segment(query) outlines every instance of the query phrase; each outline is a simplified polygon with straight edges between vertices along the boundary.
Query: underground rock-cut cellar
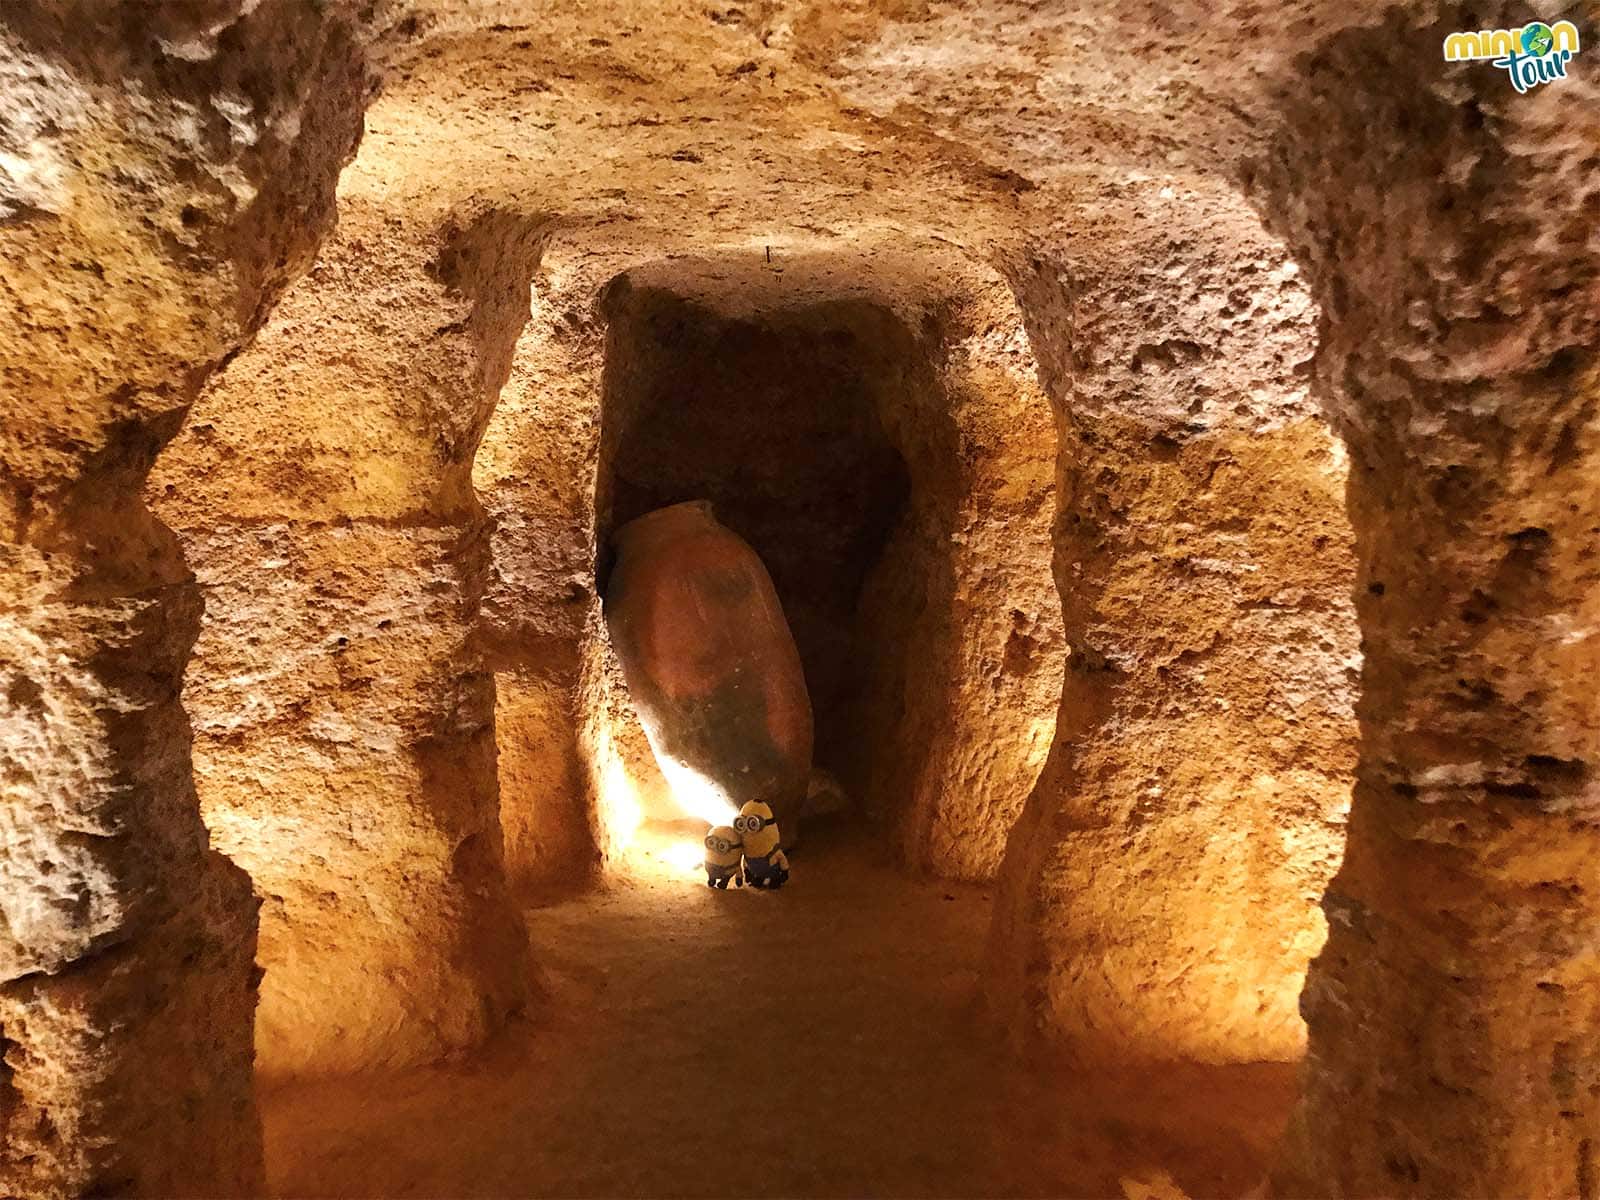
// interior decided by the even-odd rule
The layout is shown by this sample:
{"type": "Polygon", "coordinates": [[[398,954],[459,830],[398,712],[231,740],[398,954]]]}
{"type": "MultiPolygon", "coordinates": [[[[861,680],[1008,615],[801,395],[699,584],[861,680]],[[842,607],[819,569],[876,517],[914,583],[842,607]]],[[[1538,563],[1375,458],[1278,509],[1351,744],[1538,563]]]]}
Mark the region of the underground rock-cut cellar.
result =
{"type": "Polygon", "coordinates": [[[623,1196],[1600,1197],[1600,8],[1587,1],[1214,0],[7,0],[0,27],[0,1197],[623,1196]]]}

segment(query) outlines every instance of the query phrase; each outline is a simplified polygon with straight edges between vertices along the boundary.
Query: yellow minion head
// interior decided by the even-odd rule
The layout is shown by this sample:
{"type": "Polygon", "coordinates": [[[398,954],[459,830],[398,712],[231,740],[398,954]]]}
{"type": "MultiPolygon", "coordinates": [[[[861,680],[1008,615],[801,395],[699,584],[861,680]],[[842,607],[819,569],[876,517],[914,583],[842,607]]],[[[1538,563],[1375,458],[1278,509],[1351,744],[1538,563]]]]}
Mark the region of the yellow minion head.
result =
{"type": "Polygon", "coordinates": [[[733,827],[722,825],[710,829],[704,840],[706,863],[721,867],[733,867],[739,864],[742,852],[741,839],[740,835],[733,827]]]}
{"type": "Polygon", "coordinates": [[[779,830],[770,806],[764,802],[756,800],[744,803],[732,826],[742,838],[744,856],[751,858],[764,858],[776,851],[780,840],[779,830]]]}

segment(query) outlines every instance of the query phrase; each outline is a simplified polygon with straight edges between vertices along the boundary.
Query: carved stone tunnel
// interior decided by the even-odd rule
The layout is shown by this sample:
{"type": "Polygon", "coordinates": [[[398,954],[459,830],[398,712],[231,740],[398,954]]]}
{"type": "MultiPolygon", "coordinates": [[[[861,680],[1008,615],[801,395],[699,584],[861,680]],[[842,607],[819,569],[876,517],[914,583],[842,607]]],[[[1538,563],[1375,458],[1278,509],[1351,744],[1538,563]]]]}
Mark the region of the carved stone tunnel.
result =
{"type": "Polygon", "coordinates": [[[1600,1188],[1593,953],[1600,416],[1600,104],[1585,21],[1546,8],[1296,0],[1268,25],[1249,4],[810,3],[720,6],[380,0],[136,6],[20,0],[0,17],[0,1196],[660,1194],[1590,1196],[1600,1188]],[[699,498],[763,560],[799,651],[816,727],[812,794],[781,893],[704,888],[698,799],[654,762],[602,620],[616,530],[640,514],[699,498]],[[1492,61],[1439,52],[1464,27],[1482,40],[1545,31],[1566,72],[1522,90],[1492,61]]]}
{"type": "MultiPolygon", "coordinates": [[[[651,263],[613,279],[600,300],[608,324],[596,493],[597,583],[604,592],[611,532],[642,513],[689,499],[709,499],[719,519],[753,546],[768,567],[800,652],[815,718],[815,763],[895,831],[905,857],[955,874],[988,875],[1041,762],[1064,655],[1056,601],[1044,562],[1051,484],[1048,404],[1034,386],[1007,377],[1000,362],[988,387],[975,378],[969,323],[995,288],[943,294],[911,262],[879,267],[877,280],[846,256],[794,260],[780,274],[717,261],[651,263]],[[997,425],[1036,429],[1032,445],[1008,450],[997,425]],[[1036,550],[1007,565],[997,553],[1001,538],[1036,550]],[[930,734],[964,702],[967,717],[941,737],[930,734]],[[988,670],[980,681],[962,675],[981,661],[988,670]]],[[[614,735],[643,781],[650,816],[682,816],[626,718],[614,735]]]]}
{"type": "Polygon", "coordinates": [[[770,324],[728,320],[670,292],[641,288],[625,275],[607,300],[608,330],[596,539],[602,558],[596,579],[603,594],[607,588],[607,551],[619,526],[657,508],[693,499],[709,499],[719,520],[753,546],[771,574],[801,655],[815,717],[817,764],[854,780],[863,749],[853,743],[860,694],[872,671],[873,648],[855,625],[859,598],[907,504],[910,483],[906,465],[883,426],[889,389],[935,397],[929,409],[943,417],[926,347],[919,350],[891,316],[862,305],[827,305],[776,314],[770,324]]]}

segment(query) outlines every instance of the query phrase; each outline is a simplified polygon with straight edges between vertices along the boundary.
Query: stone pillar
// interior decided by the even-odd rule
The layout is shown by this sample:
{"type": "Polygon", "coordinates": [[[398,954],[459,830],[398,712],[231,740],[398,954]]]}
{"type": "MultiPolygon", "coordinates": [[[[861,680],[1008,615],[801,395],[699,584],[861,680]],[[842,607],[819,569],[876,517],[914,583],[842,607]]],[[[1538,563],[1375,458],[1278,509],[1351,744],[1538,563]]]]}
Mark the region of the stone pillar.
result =
{"type": "Polygon", "coordinates": [[[1041,1037],[1081,1059],[1228,1062],[1293,1059],[1304,1043],[1295,1004],[1305,966],[1323,936],[1315,901],[1337,864],[1353,754],[1354,621],[1348,598],[1353,561],[1342,506],[1343,452],[1314,409],[1302,372],[1312,349],[1312,308],[1292,264],[1240,197],[1224,186],[1189,178],[1133,190],[1045,242],[1013,272],[1047,388],[1061,411],[1055,569],[1070,653],[1051,755],[1010,839],[1001,869],[986,991],[997,1014],[1019,1043],[1041,1037]]]}
{"type": "Polygon", "coordinates": [[[72,6],[14,2],[0,14],[0,585],[0,1147],[0,1195],[253,1195],[264,1185],[252,1087],[255,908],[246,876],[208,848],[191,780],[188,722],[177,697],[202,603],[174,538],[142,505],[141,483],[207,374],[250,335],[332,222],[334,178],[358,139],[366,81],[357,34],[344,7],[280,0],[152,7],[89,1],[72,6]]]}
{"type": "MultiPolygon", "coordinates": [[[[596,773],[591,768],[594,740],[581,732],[603,706],[598,693],[609,685],[600,663],[608,649],[595,585],[594,478],[599,436],[606,330],[592,302],[625,255],[585,245],[575,252],[570,236],[547,246],[534,284],[535,302],[474,465],[474,485],[492,519],[493,570],[485,593],[482,622],[498,695],[496,722],[507,874],[513,888],[523,892],[565,889],[585,883],[600,865],[596,773]]],[[[654,762],[620,687],[620,669],[616,669],[616,711],[630,722],[645,760],[654,762]]]]}
{"type": "Polygon", "coordinates": [[[254,344],[214,379],[151,480],[155,507],[179,533],[211,600],[184,695],[196,724],[195,768],[202,809],[219,848],[249,872],[262,899],[259,1067],[264,1076],[315,1075],[421,1063],[479,1044],[523,1004],[528,984],[524,935],[505,888],[496,765],[495,688],[478,639],[478,608],[491,571],[488,521],[471,488],[471,463],[528,313],[528,283],[538,256],[537,220],[488,206],[441,215],[419,200],[404,223],[365,198],[366,153],[347,172],[339,230],[254,344]]]}
{"type": "Polygon", "coordinates": [[[1052,739],[1066,655],[1057,590],[1050,569],[1056,459],[1054,415],[1042,388],[1014,294],[1003,278],[930,256],[912,268],[935,272],[947,294],[911,344],[903,387],[884,390],[879,402],[888,435],[905,460],[912,483],[906,509],[861,591],[858,639],[876,655],[856,704],[860,764],[853,789],[912,869],[964,880],[993,880],[1009,834],[1039,774],[1052,739]]]}
{"type": "MultiPolygon", "coordinates": [[[[1437,48],[1462,18],[1450,4],[1394,8],[1383,21],[1331,37],[1283,88],[1284,131],[1258,173],[1267,207],[1296,245],[1325,312],[1318,381],[1351,446],[1350,509],[1361,560],[1357,592],[1365,652],[1360,705],[1361,748],[1346,857],[1324,900],[1331,935],[1310,970],[1302,1005],[1311,1030],[1303,1091],[1276,1180],[1281,1194],[1344,1196],[1590,1196],[1600,1192],[1600,975],[1593,939],[1600,920],[1600,572],[1600,251],[1595,212],[1600,89],[1586,71],[1522,95],[1489,63],[1444,64],[1437,48]]],[[[1473,28],[1519,28],[1531,15],[1521,6],[1474,10],[1473,28]]]]}

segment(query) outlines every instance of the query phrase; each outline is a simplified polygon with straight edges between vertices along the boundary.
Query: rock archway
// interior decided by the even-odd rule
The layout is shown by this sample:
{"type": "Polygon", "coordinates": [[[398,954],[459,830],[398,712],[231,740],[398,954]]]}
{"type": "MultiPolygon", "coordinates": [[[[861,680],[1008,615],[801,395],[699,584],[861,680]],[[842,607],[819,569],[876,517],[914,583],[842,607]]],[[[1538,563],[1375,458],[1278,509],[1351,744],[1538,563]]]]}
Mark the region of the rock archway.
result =
{"type": "Polygon", "coordinates": [[[642,815],[681,816],[648,753],[606,649],[595,608],[609,530],[628,516],[692,494],[710,496],[771,563],[821,708],[822,764],[844,778],[849,793],[895,829],[901,855],[917,866],[978,879],[993,875],[1007,831],[1041,763],[1064,649],[1044,551],[1051,509],[1053,435],[1014,304],[998,278],[952,256],[925,261],[889,247],[873,255],[786,252],[775,267],[746,253],[587,265],[576,277],[558,268],[545,277],[509,393],[486,437],[475,478],[498,520],[496,585],[485,600],[505,695],[518,697],[502,715],[502,778],[513,873],[537,884],[573,860],[559,851],[594,837],[607,855],[618,849],[601,794],[614,785],[642,815]],[[590,814],[559,797],[584,775],[597,810],[590,814]],[[598,419],[599,429],[575,417],[556,396],[598,419]]]}

